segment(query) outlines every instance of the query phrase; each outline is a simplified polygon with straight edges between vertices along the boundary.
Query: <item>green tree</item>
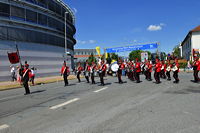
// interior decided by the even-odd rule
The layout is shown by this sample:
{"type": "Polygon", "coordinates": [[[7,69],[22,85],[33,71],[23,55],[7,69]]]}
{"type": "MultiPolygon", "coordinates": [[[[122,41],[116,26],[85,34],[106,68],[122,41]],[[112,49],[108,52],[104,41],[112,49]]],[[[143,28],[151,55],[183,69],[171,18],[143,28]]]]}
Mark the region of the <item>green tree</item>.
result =
{"type": "Polygon", "coordinates": [[[179,45],[178,45],[174,47],[173,51],[173,55],[176,57],[180,58],[180,50],[179,45]]]}
{"type": "Polygon", "coordinates": [[[119,57],[118,54],[112,53],[111,55],[111,59],[114,60],[118,60],[119,57]]]}
{"type": "Polygon", "coordinates": [[[89,65],[90,64],[93,62],[97,62],[96,58],[94,57],[93,52],[88,58],[89,65]]]}
{"type": "Polygon", "coordinates": [[[143,52],[147,52],[148,54],[148,59],[151,60],[151,52],[149,51],[135,50],[137,51],[132,51],[129,55],[129,60],[135,60],[137,57],[140,62],[141,60],[141,53],[143,52]]]}
{"type": "Polygon", "coordinates": [[[135,50],[137,51],[132,51],[129,55],[129,60],[135,60],[137,57],[139,61],[140,59],[141,61],[141,53],[144,51],[140,50],[135,50]]]}

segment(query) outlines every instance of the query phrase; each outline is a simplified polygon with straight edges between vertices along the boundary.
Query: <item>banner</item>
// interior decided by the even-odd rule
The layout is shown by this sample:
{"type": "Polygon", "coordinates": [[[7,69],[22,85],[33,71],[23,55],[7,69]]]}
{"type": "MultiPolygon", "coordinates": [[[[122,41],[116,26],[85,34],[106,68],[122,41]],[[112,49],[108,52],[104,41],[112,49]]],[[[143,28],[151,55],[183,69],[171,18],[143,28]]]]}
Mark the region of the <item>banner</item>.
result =
{"type": "Polygon", "coordinates": [[[19,57],[17,53],[18,52],[14,52],[12,53],[8,53],[8,57],[11,64],[14,64],[19,63],[19,57]]]}
{"type": "Polygon", "coordinates": [[[109,48],[106,49],[106,52],[109,53],[123,52],[128,51],[141,50],[154,49],[158,48],[158,44],[157,43],[153,43],[151,44],[147,44],[139,45],[127,46],[123,47],[109,48]]]}
{"type": "Polygon", "coordinates": [[[145,62],[145,59],[148,60],[148,53],[146,52],[142,52],[141,55],[141,61],[144,62],[145,62]]]}
{"type": "Polygon", "coordinates": [[[99,57],[101,56],[100,47],[96,47],[96,52],[98,53],[99,57]]]}

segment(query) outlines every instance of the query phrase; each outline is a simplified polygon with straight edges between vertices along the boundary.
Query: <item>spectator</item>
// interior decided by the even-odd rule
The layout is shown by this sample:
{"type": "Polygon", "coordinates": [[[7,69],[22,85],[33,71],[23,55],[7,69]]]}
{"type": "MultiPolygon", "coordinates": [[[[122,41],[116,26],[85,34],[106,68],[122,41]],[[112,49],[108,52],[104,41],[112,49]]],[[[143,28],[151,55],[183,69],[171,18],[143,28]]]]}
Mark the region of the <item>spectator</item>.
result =
{"type": "Polygon", "coordinates": [[[33,87],[34,86],[34,82],[36,71],[37,69],[33,67],[34,68],[31,68],[30,83],[31,81],[32,83],[33,87]]]}
{"type": "Polygon", "coordinates": [[[10,66],[11,70],[10,69],[11,75],[11,77],[13,82],[17,80],[16,77],[15,71],[16,71],[14,66],[10,66]]]}

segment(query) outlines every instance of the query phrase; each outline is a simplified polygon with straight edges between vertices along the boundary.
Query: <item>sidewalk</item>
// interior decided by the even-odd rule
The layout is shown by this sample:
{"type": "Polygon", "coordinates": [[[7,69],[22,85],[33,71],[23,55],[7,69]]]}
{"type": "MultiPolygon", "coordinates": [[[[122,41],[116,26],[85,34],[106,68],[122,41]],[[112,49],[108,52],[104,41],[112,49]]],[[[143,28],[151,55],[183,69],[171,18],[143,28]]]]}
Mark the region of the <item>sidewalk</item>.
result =
{"type": "MultiPolygon", "coordinates": [[[[51,76],[53,77],[49,77],[37,78],[35,80],[35,85],[45,84],[50,83],[56,82],[63,81],[63,77],[61,76],[51,76]]],[[[15,82],[7,81],[5,82],[0,82],[0,91],[14,89],[23,87],[24,86],[20,85],[20,83],[16,81],[15,82]]],[[[71,75],[67,78],[70,80],[75,79],[76,77],[75,75],[71,75]]],[[[30,81],[29,84],[30,85],[31,85],[30,81]]]]}

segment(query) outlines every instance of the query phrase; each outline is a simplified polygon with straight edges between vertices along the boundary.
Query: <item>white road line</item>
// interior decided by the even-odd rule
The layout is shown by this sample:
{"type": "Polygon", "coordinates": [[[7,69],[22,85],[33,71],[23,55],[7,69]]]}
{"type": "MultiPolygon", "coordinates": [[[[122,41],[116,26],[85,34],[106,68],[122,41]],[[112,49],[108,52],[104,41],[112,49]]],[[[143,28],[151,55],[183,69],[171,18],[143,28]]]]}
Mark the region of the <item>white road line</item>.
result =
{"type": "Polygon", "coordinates": [[[105,90],[109,87],[104,87],[104,88],[94,91],[96,93],[100,92],[101,91],[105,90]]]}
{"type": "Polygon", "coordinates": [[[51,108],[49,109],[54,110],[61,107],[69,104],[77,101],[81,99],[77,98],[74,98],[74,99],[68,101],[61,104],[56,105],[51,107],[51,108]]]}
{"type": "Polygon", "coordinates": [[[10,127],[9,125],[5,124],[0,126],[0,130],[6,129],[10,127]]]}
{"type": "Polygon", "coordinates": [[[6,97],[1,99],[0,100],[0,101],[4,100],[8,100],[14,98],[16,98],[21,96],[23,95],[17,95],[15,96],[6,97]]]}

